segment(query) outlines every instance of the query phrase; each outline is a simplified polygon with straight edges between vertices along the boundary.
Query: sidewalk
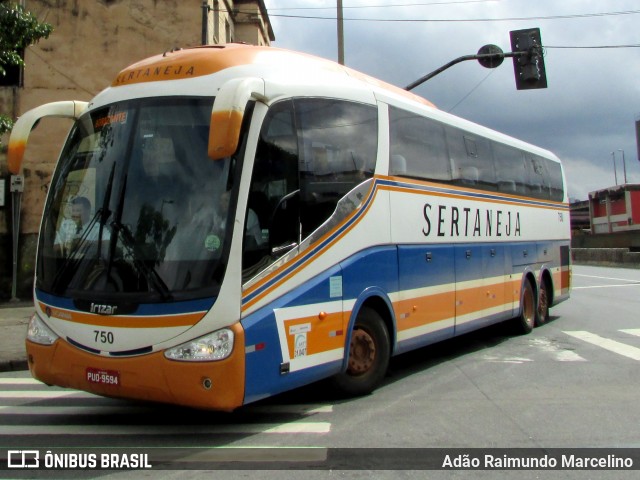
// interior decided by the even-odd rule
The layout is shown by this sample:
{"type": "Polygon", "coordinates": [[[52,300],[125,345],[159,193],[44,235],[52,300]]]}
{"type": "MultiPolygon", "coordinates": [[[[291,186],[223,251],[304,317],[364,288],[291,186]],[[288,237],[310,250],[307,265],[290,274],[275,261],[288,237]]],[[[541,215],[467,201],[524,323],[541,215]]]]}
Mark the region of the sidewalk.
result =
{"type": "Polygon", "coordinates": [[[29,321],[35,310],[30,302],[25,301],[14,304],[8,303],[4,304],[0,304],[0,372],[28,369],[25,347],[25,339],[29,321]]]}

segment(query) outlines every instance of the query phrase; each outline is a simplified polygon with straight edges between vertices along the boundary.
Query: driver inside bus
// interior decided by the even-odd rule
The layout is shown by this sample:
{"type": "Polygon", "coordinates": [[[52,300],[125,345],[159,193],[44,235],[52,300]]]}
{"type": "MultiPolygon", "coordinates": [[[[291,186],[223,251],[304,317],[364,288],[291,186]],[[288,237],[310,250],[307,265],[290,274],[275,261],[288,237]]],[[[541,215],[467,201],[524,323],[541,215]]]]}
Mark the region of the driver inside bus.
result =
{"type": "MultiPolygon", "coordinates": [[[[83,237],[88,241],[97,241],[99,233],[99,223],[95,222],[89,231],[87,231],[91,222],[91,203],[85,196],[79,196],[72,199],[70,207],[71,211],[70,218],[66,218],[61,222],[60,229],[56,232],[56,236],[54,242],[54,246],[59,249],[60,253],[67,254],[73,250],[79,240],[83,237]]],[[[107,229],[103,229],[103,240],[109,240],[109,233],[107,229]]]]}

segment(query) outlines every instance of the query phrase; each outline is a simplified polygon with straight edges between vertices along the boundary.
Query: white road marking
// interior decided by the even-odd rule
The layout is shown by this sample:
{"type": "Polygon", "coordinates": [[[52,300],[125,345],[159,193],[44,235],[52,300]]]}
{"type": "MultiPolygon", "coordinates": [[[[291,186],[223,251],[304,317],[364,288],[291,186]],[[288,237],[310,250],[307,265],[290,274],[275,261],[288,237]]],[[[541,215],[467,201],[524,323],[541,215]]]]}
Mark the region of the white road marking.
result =
{"type": "Polygon", "coordinates": [[[619,331],[621,331],[628,334],[636,336],[640,336],[640,329],[623,329],[619,331]]]}
{"type": "Polygon", "coordinates": [[[2,436],[62,435],[82,435],[89,436],[112,435],[189,435],[258,434],[262,433],[273,434],[325,434],[330,432],[331,422],[293,422],[282,424],[271,424],[257,423],[217,425],[95,425],[88,424],[78,425],[2,425],[2,436]]]}
{"type": "Polygon", "coordinates": [[[598,346],[607,350],[635,360],[640,361],[640,348],[634,347],[614,340],[608,339],[586,331],[565,331],[566,334],[584,341],[591,344],[598,346]]]}
{"type": "Polygon", "coordinates": [[[640,286],[640,283],[630,283],[626,284],[606,285],[585,286],[577,287],[572,287],[573,290],[587,289],[606,288],[623,287],[627,287],[640,286]]]}
{"type": "MultiPolygon", "coordinates": [[[[127,415],[147,413],[153,413],[153,406],[148,407],[128,405],[124,405],[102,406],[98,405],[92,406],[50,406],[32,405],[10,406],[0,406],[0,415],[59,415],[70,416],[75,415],[79,416],[94,415],[127,415]]],[[[323,413],[333,413],[333,405],[301,405],[277,405],[246,407],[244,413],[255,414],[289,414],[312,415],[323,413]]]]}
{"type": "Polygon", "coordinates": [[[627,279],[621,278],[609,277],[599,276],[589,275],[579,274],[573,273],[573,276],[576,277],[595,278],[600,279],[611,280],[620,281],[631,282],[640,283],[640,280],[627,279]]]}
{"type": "Polygon", "coordinates": [[[33,378],[0,378],[0,385],[37,385],[44,386],[45,384],[33,378]]]}
{"type": "Polygon", "coordinates": [[[0,391],[0,399],[49,399],[70,397],[77,398],[100,398],[100,397],[86,392],[78,391],[61,391],[57,390],[51,391],[10,391],[0,391]]]}

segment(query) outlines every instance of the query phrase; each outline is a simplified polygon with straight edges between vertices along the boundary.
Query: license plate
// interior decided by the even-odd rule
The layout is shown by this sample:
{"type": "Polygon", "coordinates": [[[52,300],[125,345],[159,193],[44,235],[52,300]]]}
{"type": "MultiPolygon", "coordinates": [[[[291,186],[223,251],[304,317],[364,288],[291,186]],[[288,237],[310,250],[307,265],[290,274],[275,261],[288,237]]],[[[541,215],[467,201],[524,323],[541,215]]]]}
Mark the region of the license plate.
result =
{"type": "Polygon", "coordinates": [[[100,369],[88,367],[86,370],[86,377],[87,381],[91,383],[98,384],[118,386],[120,385],[120,372],[117,371],[100,369]]]}

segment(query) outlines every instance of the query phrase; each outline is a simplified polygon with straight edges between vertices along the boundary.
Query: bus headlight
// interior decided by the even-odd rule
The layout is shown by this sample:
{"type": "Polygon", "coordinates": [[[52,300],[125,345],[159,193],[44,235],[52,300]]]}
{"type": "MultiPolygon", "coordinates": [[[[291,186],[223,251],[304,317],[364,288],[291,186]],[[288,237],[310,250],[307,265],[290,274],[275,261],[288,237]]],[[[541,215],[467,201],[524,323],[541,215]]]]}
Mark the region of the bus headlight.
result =
{"type": "Polygon", "coordinates": [[[232,353],[234,341],[234,333],[229,329],[222,329],[215,332],[170,349],[166,350],[164,354],[166,358],[173,360],[190,361],[215,361],[225,359],[232,353]]]}
{"type": "Polygon", "coordinates": [[[59,337],[41,320],[37,314],[34,314],[29,323],[27,334],[27,339],[35,343],[46,345],[52,345],[59,337]]]}

